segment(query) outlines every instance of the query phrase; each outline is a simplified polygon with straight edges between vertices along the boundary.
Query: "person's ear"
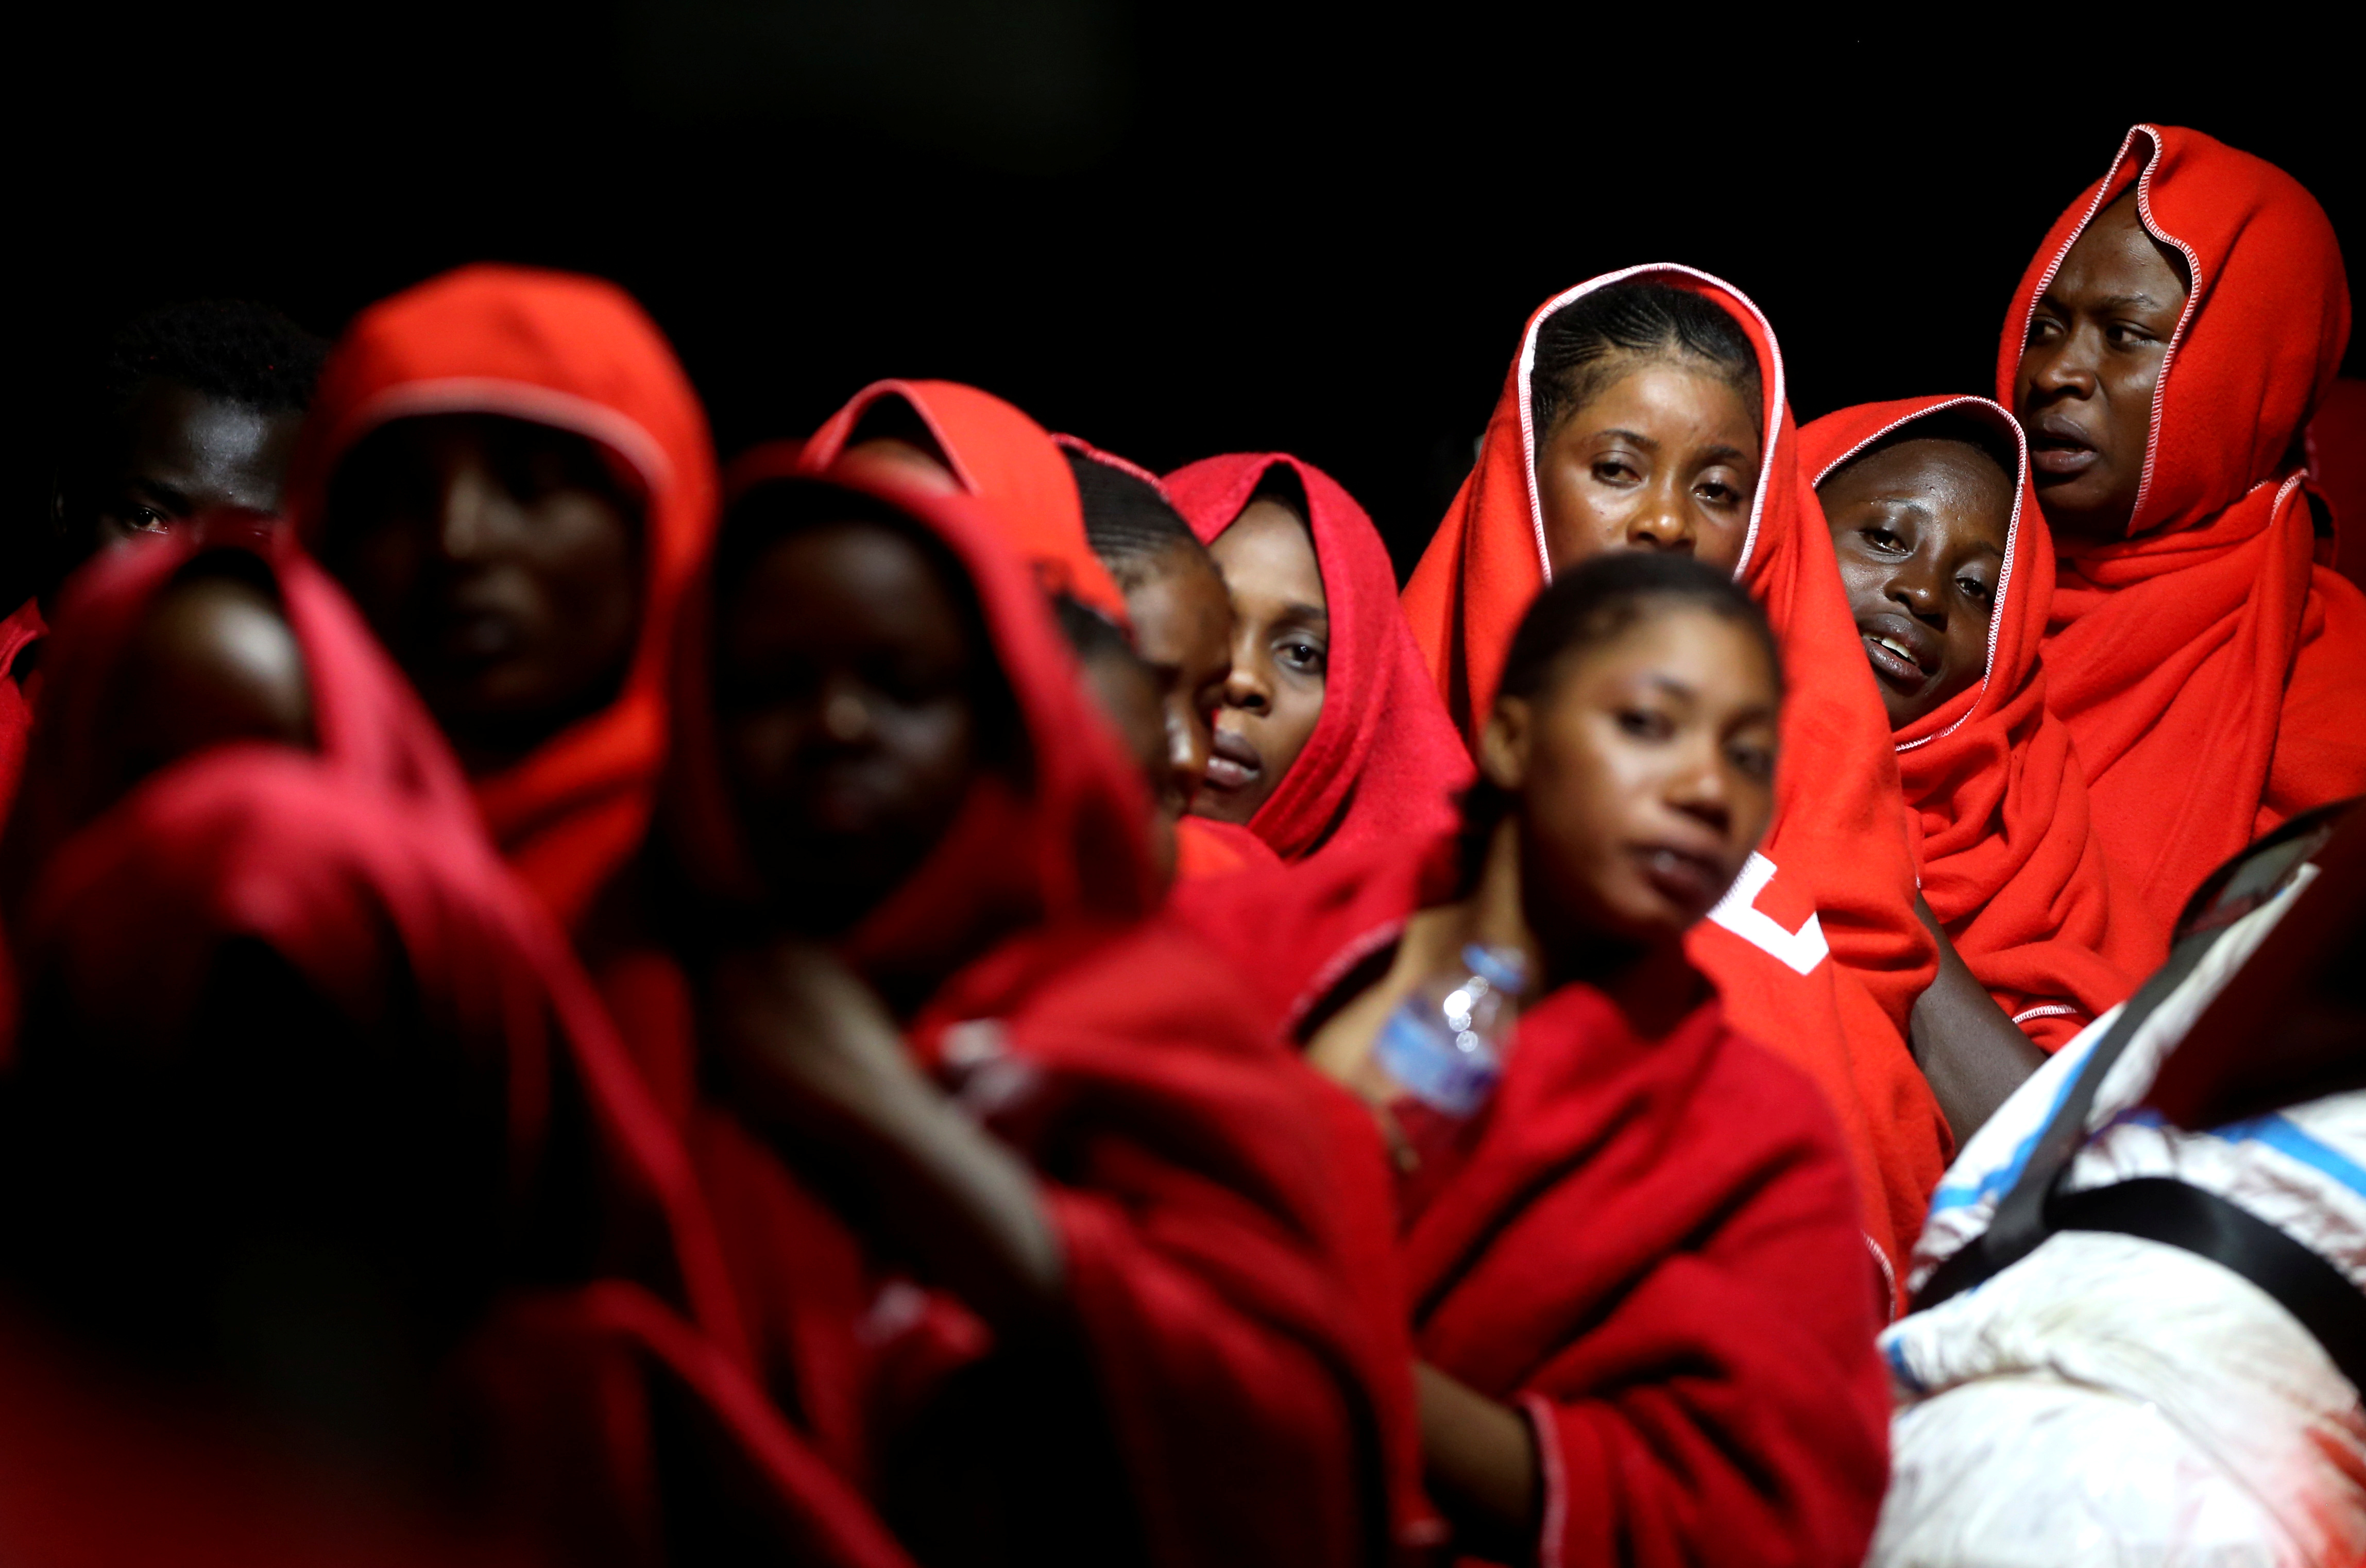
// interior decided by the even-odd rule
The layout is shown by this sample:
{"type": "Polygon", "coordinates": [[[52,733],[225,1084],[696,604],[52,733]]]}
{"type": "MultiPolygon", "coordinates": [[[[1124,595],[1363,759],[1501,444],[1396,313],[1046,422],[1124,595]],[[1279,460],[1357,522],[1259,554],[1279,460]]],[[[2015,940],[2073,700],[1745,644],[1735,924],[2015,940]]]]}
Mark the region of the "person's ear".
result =
{"type": "Polygon", "coordinates": [[[1500,788],[1515,794],[1524,786],[1534,730],[1535,714],[1529,702],[1523,697],[1498,697],[1481,737],[1478,760],[1482,776],[1500,788]]]}

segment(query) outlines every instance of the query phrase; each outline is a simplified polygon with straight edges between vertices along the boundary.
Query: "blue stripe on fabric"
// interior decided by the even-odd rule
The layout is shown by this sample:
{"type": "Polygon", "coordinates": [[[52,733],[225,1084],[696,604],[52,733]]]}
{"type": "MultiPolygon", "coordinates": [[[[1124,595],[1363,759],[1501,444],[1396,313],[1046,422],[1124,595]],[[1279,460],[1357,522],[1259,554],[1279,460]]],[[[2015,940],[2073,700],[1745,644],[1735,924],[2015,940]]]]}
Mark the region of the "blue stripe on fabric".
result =
{"type": "Polygon", "coordinates": [[[1928,1392],[1921,1381],[1913,1371],[1905,1358],[1900,1341],[1896,1336],[1885,1336],[1879,1343],[1896,1382],[1910,1393],[1919,1397],[1928,1392]]]}
{"type": "Polygon", "coordinates": [[[2366,1168],[2311,1135],[2282,1114],[2270,1114],[2214,1128],[2211,1134],[2231,1142],[2258,1142],[2316,1170],[2354,1191],[2366,1196],[2366,1168]]]}
{"type": "Polygon", "coordinates": [[[2037,1121],[2034,1128],[2014,1149],[2007,1162],[1990,1170],[1973,1185],[1951,1187],[1943,1183],[1932,1195],[1930,1211],[1932,1214],[1972,1206],[1999,1198],[2016,1182],[2034,1152],[2034,1146],[2076,1084],[2084,1065],[2065,1073],[2045,1111],[2037,1121]]]}

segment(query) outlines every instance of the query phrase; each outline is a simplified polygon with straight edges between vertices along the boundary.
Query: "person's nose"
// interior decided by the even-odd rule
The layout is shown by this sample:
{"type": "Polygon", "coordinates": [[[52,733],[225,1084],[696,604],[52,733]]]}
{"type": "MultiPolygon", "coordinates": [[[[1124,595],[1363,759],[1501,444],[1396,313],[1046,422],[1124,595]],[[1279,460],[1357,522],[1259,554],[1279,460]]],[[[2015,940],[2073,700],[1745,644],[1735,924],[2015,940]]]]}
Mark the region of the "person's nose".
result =
{"type": "Polygon", "coordinates": [[[817,714],[819,734],[832,744],[843,748],[857,748],[867,744],[875,737],[875,724],[868,694],[856,681],[844,675],[836,675],[824,682],[817,714]]]}
{"type": "Polygon", "coordinates": [[[494,512],[506,499],[494,477],[478,463],[458,463],[443,477],[434,541],[439,554],[448,561],[462,562],[476,559],[485,552],[494,531],[494,512]]]}
{"type": "Polygon", "coordinates": [[[1249,637],[1245,634],[1234,649],[1231,671],[1222,689],[1222,705],[1262,716],[1269,712],[1273,702],[1272,682],[1249,637]]]}
{"type": "Polygon", "coordinates": [[[2102,333],[2090,323],[2079,322],[2056,342],[2036,345],[2025,351],[2024,361],[2031,398],[2048,401],[2066,397],[2084,399],[2093,396],[2097,389],[2102,333]]]}
{"type": "Polygon", "coordinates": [[[1887,585],[1887,596],[1918,618],[1943,626],[1946,617],[1940,564],[1928,551],[1918,551],[1899,564],[1887,585]]]}
{"type": "Polygon", "coordinates": [[[1187,803],[1195,796],[1207,773],[1212,741],[1207,718],[1197,711],[1189,694],[1177,693],[1169,699],[1166,707],[1169,766],[1175,786],[1187,803]]]}
{"type": "Polygon", "coordinates": [[[1673,474],[1650,485],[1627,523],[1624,542],[1628,548],[1663,551],[1688,555],[1695,552],[1697,529],[1694,508],[1686,486],[1673,474]]]}
{"type": "Polygon", "coordinates": [[[1730,832],[1733,808],[1726,761],[1717,737],[1703,730],[1685,746],[1680,764],[1671,779],[1665,798],[1672,808],[1706,825],[1722,838],[1730,832]]]}

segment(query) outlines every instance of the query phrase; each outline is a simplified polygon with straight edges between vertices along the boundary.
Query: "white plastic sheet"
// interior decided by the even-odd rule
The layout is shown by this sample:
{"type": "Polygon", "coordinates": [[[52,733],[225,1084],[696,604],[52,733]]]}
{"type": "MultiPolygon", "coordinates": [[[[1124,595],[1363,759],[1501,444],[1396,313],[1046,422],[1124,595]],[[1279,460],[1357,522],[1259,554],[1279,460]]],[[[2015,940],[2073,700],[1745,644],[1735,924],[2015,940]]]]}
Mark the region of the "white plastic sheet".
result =
{"type": "MultiPolygon", "coordinates": [[[[1893,1425],[1893,1479],[1868,1563],[1874,1568],[2354,1568],[2366,1563],[2366,1408],[2318,1344],[2278,1303],[2236,1274],[2180,1249],[2114,1234],[2063,1233],[1982,1286],[1895,1325],[1882,1338],[1899,1404],[1893,1425]]],[[[2343,1095],[2208,1134],[2185,1133],[2134,1108],[2167,1055],[2290,906],[2303,880],[2233,929],[2152,1017],[2105,1079],[2068,1182],[2077,1190],[2143,1176],[2171,1176],[2219,1194],[2286,1230],[2366,1287],[2366,1094],[2343,1095]]],[[[1982,1230],[2090,1052],[2112,1021],[2107,1016],[2073,1042],[1972,1138],[1941,1188],[1913,1262],[1915,1283],[1982,1230]]]]}

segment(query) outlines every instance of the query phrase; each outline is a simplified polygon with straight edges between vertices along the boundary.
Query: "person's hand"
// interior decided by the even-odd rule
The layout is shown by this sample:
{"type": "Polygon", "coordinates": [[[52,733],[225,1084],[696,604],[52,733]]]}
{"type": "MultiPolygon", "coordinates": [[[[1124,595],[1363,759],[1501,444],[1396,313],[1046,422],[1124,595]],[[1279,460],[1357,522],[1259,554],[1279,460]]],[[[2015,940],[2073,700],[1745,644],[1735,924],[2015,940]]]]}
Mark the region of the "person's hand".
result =
{"type": "Polygon", "coordinates": [[[784,1158],[811,1172],[834,1172],[841,1214],[917,1264],[921,1278],[952,1290],[1000,1333],[1030,1335],[1065,1319],[1065,1262],[1060,1238],[1026,1163],[956,1106],[916,1063],[895,1020],[873,990],[828,951],[809,942],[777,937],[715,958],[704,976],[705,1030],[728,1076],[734,1107],[784,1158]]]}
{"type": "Polygon", "coordinates": [[[707,1030],[743,1109],[830,1143],[847,1117],[871,1123],[907,1106],[913,1096],[934,1097],[937,1092],[913,1060],[895,1021],[873,990],[826,948],[800,939],[779,937],[717,955],[707,971],[704,998],[707,1030]]]}

